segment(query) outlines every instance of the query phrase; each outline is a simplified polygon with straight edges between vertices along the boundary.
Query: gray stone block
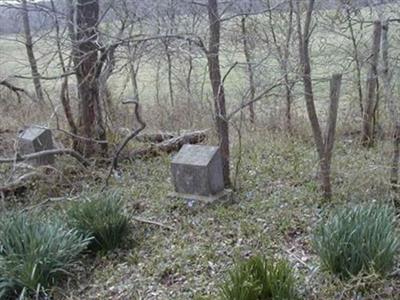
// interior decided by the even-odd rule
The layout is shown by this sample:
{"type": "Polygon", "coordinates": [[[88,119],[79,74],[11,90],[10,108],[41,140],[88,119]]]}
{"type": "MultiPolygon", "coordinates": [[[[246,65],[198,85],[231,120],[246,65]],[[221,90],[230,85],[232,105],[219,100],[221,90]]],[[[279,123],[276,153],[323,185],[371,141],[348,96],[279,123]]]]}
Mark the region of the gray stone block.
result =
{"type": "Polygon", "coordinates": [[[191,195],[210,196],[220,194],[224,189],[224,185],[221,154],[218,147],[199,145],[190,145],[188,144],[183,146],[179,152],[175,156],[172,161],[171,168],[173,181],[175,188],[175,192],[181,194],[191,195]]]}
{"type": "MultiPolygon", "coordinates": [[[[46,150],[54,149],[52,135],[51,131],[49,129],[33,126],[31,126],[22,131],[19,135],[19,152],[23,155],[34,153],[46,150]]],[[[31,163],[38,165],[46,165],[54,163],[54,155],[46,155],[31,161],[31,163]]]]}

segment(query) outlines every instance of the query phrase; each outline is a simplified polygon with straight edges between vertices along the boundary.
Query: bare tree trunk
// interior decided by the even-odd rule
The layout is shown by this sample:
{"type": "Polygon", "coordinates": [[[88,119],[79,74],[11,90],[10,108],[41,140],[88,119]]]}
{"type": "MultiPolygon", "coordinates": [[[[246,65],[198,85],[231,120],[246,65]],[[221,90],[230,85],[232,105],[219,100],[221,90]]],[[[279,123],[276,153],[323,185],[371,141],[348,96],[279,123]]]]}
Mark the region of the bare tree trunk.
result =
{"type": "Polygon", "coordinates": [[[192,99],[191,90],[191,82],[193,70],[193,58],[191,54],[192,49],[191,44],[189,41],[189,51],[190,53],[188,57],[188,69],[186,79],[186,88],[188,96],[188,103],[190,109],[191,107],[191,97],[192,99]]]}
{"type": "Polygon", "coordinates": [[[283,59],[281,65],[282,70],[284,74],[284,78],[286,95],[286,110],[285,114],[286,120],[286,126],[289,133],[292,131],[291,104],[292,105],[292,89],[293,85],[290,83],[289,76],[288,71],[289,73],[288,63],[289,65],[290,51],[290,42],[292,38],[293,30],[293,0],[289,0],[289,18],[288,29],[286,35],[286,41],[284,50],[283,59]]]}
{"type": "Polygon", "coordinates": [[[293,30],[293,0],[289,0],[289,16],[286,35],[285,43],[281,46],[275,32],[274,25],[273,17],[273,13],[271,8],[270,1],[268,1],[269,15],[269,21],[271,30],[272,38],[274,45],[278,54],[278,60],[282,74],[285,84],[285,100],[286,108],[285,110],[286,128],[290,134],[292,130],[291,110],[292,98],[292,90],[293,86],[290,82],[288,71],[290,71],[288,67],[290,55],[290,42],[292,38],[293,30]]]}
{"type": "Polygon", "coordinates": [[[189,64],[186,78],[186,84],[187,100],[188,110],[188,114],[190,125],[191,127],[193,124],[193,112],[192,97],[192,91],[191,87],[192,81],[193,65],[192,48],[191,42],[189,42],[188,66],[189,64]]]}
{"type": "Polygon", "coordinates": [[[389,109],[391,120],[394,126],[393,145],[393,153],[391,169],[390,176],[390,182],[393,189],[397,190],[399,181],[399,172],[400,150],[400,124],[399,109],[396,103],[395,98],[392,92],[391,80],[392,78],[389,61],[389,41],[388,39],[389,23],[387,20],[382,26],[382,59],[384,68],[382,74],[384,93],[387,104],[389,109]]]}
{"type": "Polygon", "coordinates": [[[354,55],[354,59],[356,66],[357,84],[357,88],[359,100],[359,103],[361,115],[363,115],[364,110],[363,103],[362,81],[361,78],[361,65],[358,51],[359,52],[355,34],[354,31],[353,25],[351,21],[351,14],[348,8],[347,10],[348,26],[350,31],[352,44],[353,45],[354,55]]]}
{"type": "Polygon", "coordinates": [[[138,103],[140,103],[139,94],[139,92],[137,80],[137,76],[139,69],[139,64],[137,56],[138,46],[134,45],[132,50],[132,46],[130,44],[128,45],[129,59],[130,59],[129,64],[130,64],[131,82],[133,91],[133,95],[135,100],[138,103]],[[134,64],[137,63],[137,65],[134,64]]]}
{"type": "Polygon", "coordinates": [[[330,106],[327,126],[324,139],[316,111],[315,106],[312,81],[311,76],[311,67],[309,49],[309,44],[312,13],[313,13],[315,0],[309,0],[304,27],[302,30],[300,14],[300,5],[298,0],[297,3],[297,22],[299,41],[300,58],[303,71],[303,79],[304,89],[307,111],[313,133],[314,139],[318,154],[320,165],[320,176],[324,199],[331,199],[332,195],[332,190],[330,174],[331,174],[331,161],[333,150],[335,134],[338,106],[342,75],[338,74],[333,75],[330,86],[330,106]]]}
{"type": "MultiPolygon", "coordinates": [[[[68,76],[65,76],[62,83],[60,95],[62,106],[63,104],[64,113],[68,123],[70,130],[74,135],[78,135],[77,127],[75,123],[70,103],[70,99],[68,87],[68,76]]],[[[65,74],[67,70],[64,60],[61,43],[60,24],[59,26],[58,14],[53,0],[50,1],[53,14],[55,19],[56,39],[57,51],[62,71],[65,74]]],[[[77,144],[78,142],[76,138],[73,138],[73,149],[76,150],[77,144]]]]}
{"type": "Polygon", "coordinates": [[[307,112],[311,125],[315,142],[320,159],[324,157],[323,140],[322,134],[317,115],[315,107],[313,89],[312,81],[311,76],[311,68],[309,52],[309,48],[310,30],[312,13],[314,8],[314,4],[315,0],[309,0],[309,5],[307,10],[307,14],[305,22],[304,31],[301,27],[300,15],[299,2],[298,5],[298,12],[297,10],[298,23],[300,58],[302,69],[302,73],[307,112]]]}
{"type": "MultiPolygon", "coordinates": [[[[106,140],[106,133],[103,122],[99,96],[99,86],[97,78],[98,71],[97,68],[98,59],[97,36],[97,28],[99,16],[99,4],[98,0],[78,0],[76,13],[77,35],[76,43],[78,48],[77,52],[79,57],[79,64],[75,65],[80,101],[80,109],[79,134],[87,138],[82,142],[80,151],[88,156],[92,155],[96,152],[94,138],[102,140],[106,140]]],[[[107,149],[107,144],[103,143],[101,148],[104,153],[107,149]]]]}
{"type": "Polygon", "coordinates": [[[225,186],[227,187],[231,185],[230,178],[230,168],[229,163],[230,159],[229,140],[229,125],[226,116],[226,109],[224,89],[221,74],[219,58],[220,36],[220,18],[218,8],[218,0],[208,0],[209,34],[210,34],[209,41],[209,48],[207,52],[207,56],[209,73],[214,98],[214,102],[216,119],[216,126],[218,134],[223,164],[223,171],[225,186]]]}
{"type": "Polygon", "coordinates": [[[340,74],[334,74],[330,82],[330,105],[328,118],[324,142],[324,157],[323,162],[321,167],[322,179],[323,183],[324,197],[328,199],[332,198],[332,191],[330,175],[331,175],[331,164],[333,152],[337,119],[339,100],[341,87],[342,75],[340,74]]]}
{"type": "Polygon", "coordinates": [[[159,108],[161,103],[160,98],[160,73],[161,59],[159,59],[156,66],[156,76],[155,80],[156,98],[156,102],[159,108]]]}
{"type": "MultiPolygon", "coordinates": [[[[241,19],[242,40],[247,67],[247,71],[249,83],[250,92],[250,96],[249,100],[251,101],[254,100],[255,96],[256,89],[255,88],[254,77],[254,73],[252,65],[251,50],[249,45],[248,36],[246,25],[246,20],[247,16],[246,16],[241,19]]],[[[255,122],[255,116],[254,105],[253,103],[249,105],[250,119],[250,121],[253,125],[255,122]]]]}
{"type": "Polygon", "coordinates": [[[367,90],[363,117],[362,138],[362,144],[367,147],[371,147],[374,145],[374,141],[373,122],[374,116],[375,100],[377,88],[378,64],[381,38],[382,26],[380,21],[375,21],[374,24],[373,38],[372,51],[369,62],[370,64],[370,70],[368,74],[367,83],[367,90]]]}
{"type": "Polygon", "coordinates": [[[44,103],[44,97],[40,79],[40,75],[38,70],[37,63],[34,53],[33,48],[33,44],[30,23],[28,9],[27,0],[22,0],[22,11],[23,23],[25,39],[25,45],[33,79],[33,82],[37,98],[40,103],[44,103]]]}
{"type": "Polygon", "coordinates": [[[171,55],[168,43],[168,40],[163,42],[164,44],[165,51],[167,60],[167,65],[168,83],[169,93],[170,103],[173,108],[175,104],[173,85],[172,80],[172,55],[171,55]]]}

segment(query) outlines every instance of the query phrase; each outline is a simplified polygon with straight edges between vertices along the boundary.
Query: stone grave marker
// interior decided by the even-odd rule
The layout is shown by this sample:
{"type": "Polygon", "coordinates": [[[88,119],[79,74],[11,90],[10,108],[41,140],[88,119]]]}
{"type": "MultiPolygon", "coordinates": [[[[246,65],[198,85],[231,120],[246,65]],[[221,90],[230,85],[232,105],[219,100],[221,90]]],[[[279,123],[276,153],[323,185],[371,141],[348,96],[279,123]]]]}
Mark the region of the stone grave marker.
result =
{"type": "Polygon", "coordinates": [[[173,158],[171,166],[172,177],[175,189],[175,193],[171,195],[189,200],[198,200],[206,202],[212,202],[226,195],[224,188],[223,172],[221,155],[218,147],[202,145],[194,145],[186,144],[181,149],[173,158]]]}
{"type": "MultiPolygon", "coordinates": [[[[24,155],[42,151],[47,150],[54,149],[52,135],[51,131],[48,129],[34,126],[30,126],[21,132],[18,137],[19,143],[19,150],[22,155],[24,155]]],[[[38,165],[46,165],[54,163],[54,155],[46,155],[29,162],[38,165]]]]}

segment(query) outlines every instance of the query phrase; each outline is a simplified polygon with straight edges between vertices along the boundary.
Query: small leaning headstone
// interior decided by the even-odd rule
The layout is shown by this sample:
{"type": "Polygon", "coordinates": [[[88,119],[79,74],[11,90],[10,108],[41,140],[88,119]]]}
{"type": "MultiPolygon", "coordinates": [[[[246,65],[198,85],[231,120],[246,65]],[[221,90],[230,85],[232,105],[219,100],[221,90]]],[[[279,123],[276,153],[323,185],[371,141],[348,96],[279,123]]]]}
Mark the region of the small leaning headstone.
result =
{"type": "Polygon", "coordinates": [[[173,158],[171,166],[172,177],[175,191],[172,195],[177,197],[192,201],[212,202],[226,195],[224,188],[223,172],[221,155],[218,147],[202,145],[194,145],[188,144],[183,146],[179,152],[173,158]]]}
{"type": "MultiPolygon", "coordinates": [[[[21,155],[30,154],[46,150],[54,149],[52,134],[49,129],[35,126],[30,126],[21,132],[18,137],[19,143],[19,150],[21,155]]],[[[54,163],[54,155],[49,154],[33,160],[29,162],[38,165],[48,165],[54,163]]]]}

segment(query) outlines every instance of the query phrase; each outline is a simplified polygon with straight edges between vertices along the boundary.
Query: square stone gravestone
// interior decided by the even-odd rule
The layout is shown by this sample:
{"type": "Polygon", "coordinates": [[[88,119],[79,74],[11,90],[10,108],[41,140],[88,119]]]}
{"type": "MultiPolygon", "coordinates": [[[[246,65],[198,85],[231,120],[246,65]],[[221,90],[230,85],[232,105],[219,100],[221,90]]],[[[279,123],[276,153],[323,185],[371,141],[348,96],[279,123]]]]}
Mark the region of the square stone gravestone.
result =
{"type": "MultiPolygon", "coordinates": [[[[51,131],[49,129],[33,126],[31,126],[22,131],[19,135],[19,150],[22,155],[30,154],[46,150],[54,149],[52,135],[51,131]]],[[[39,158],[35,159],[30,162],[36,165],[46,165],[54,163],[54,155],[46,155],[39,158]]]]}
{"type": "Polygon", "coordinates": [[[175,191],[176,192],[171,195],[189,200],[199,200],[205,202],[212,202],[226,195],[224,188],[223,172],[221,155],[218,147],[202,145],[192,145],[188,144],[183,146],[179,152],[173,158],[171,166],[172,175],[175,191]]]}

